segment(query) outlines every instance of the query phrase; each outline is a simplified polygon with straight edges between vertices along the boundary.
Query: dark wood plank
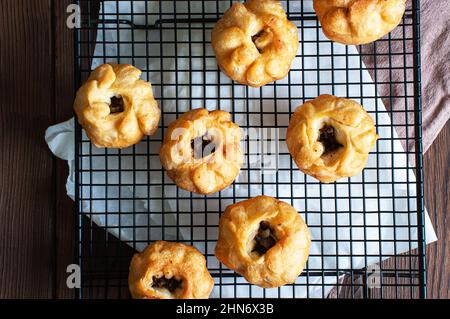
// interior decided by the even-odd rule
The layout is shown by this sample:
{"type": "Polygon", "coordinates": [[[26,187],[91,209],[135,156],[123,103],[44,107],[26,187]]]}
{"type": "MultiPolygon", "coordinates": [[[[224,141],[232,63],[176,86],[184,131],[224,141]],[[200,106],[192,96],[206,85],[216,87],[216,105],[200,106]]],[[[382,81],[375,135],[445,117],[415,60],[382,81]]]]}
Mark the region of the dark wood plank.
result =
{"type": "MultiPolygon", "coordinates": [[[[68,265],[76,262],[76,234],[78,219],[75,209],[75,204],[67,195],[65,186],[68,173],[68,166],[66,162],[61,160],[56,160],[55,179],[56,194],[55,215],[56,240],[55,245],[56,264],[55,273],[55,298],[73,298],[75,295],[75,291],[67,288],[66,281],[67,276],[66,269],[68,265]]],[[[67,120],[73,116],[73,111],[72,107],[74,96],[74,30],[68,28],[66,24],[67,13],[66,12],[67,6],[74,2],[70,0],[53,0],[54,30],[54,48],[55,88],[54,92],[55,100],[55,109],[54,124],[67,120]]]]}
{"type": "Polygon", "coordinates": [[[425,203],[436,232],[438,237],[438,242],[432,244],[427,247],[427,267],[428,281],[427,294],[428,298],[450,298],[450,220],[449,216],[450,210],[449,198],[450,186],[450,122],[447,123],[424,157],[425,195],[425,203]]]}
{"type": "Polygon", "coordinates": [[[45,129],[53,122],[53,69],[51,0],[3,0],[1,4],[0,17],[0,91],[2,95],[0,102],[0,191],[0,298],[52,298],[54,261],[54,222],[53,217],[54,209],[55,187],[53,178],[54,160],[45,143],[44,136],[45,129]]]}

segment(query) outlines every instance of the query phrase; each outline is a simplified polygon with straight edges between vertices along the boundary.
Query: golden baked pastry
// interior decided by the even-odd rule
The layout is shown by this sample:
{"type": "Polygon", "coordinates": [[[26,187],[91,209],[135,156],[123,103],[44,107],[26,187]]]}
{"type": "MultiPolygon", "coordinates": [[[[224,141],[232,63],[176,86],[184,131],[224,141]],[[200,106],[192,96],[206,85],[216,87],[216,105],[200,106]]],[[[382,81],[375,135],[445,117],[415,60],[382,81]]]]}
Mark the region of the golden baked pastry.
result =
{"type": "Polygon", "coordinates": [[[378,138],[373,120],[361,105],[352,100],[337,97],[330,95],[322,95],[297,108],[290,120],[286,135],[286,141],[289,151],[300,170],[307,174],[312,176],[325,183],[333,182],[340,178],[353,176],[359,174],[365,166],[369,152],[374,146],[378,138]]]}
{"type": "Polygon", "coordinates": [[[259,87],[271,82],[285,77],[289,71],[298,49],[299,44],[297,27],[287,19],[286,14],[280,2],[275,0],[249,0],[242,4],[238,2],[233,4],[230,9],[226,11],[223,17],[218,21],[213,30],[211,40],[218,64],[224,73],[237,82],[255,87],[259,87]]]}
{"type": "Polygon", "coordinates": [[[128,282],[130,291],[133,298],[138,299],[207,299],[212,291],[214,285],[214,281],[207,269],[205,258],[196,248],[179,243],[162,241],[156,241],[145,248],[143,252],[133,256],[130,266],[128,282]]]}
{"type": "Polygon", "coordinates": [[[210,112],[206,109],[195,109],[185,113],[168,126],[160,152],[160,160],[168,175],[178,186],[188,191],[203,194],[209,194],[217,192],[229,186],[238,176],[243,161],[243,157],[240,147],[241,131],[238,125],[232,122],[230,113],[219,110],[210,112]]]}
{"type": "Polygon", "coordinates": [[[151,84],[140,79],[141,71],[131,65],[109,64],[103,64],[92,72],[86,83],[78,90],[74,104],[74,109],[77,115],[79,123],[83,126],[89,138],[97,147],[124,148],[137,143],[146,135],[151,135],[157,130],[160,117],[160,110],[153,96],[151,84]]]}
{"type": "Polygon", "coordinates": [[[294,282],[301,273],[309,256],[310,234],[307,226],[299,214],[291,205],[268,196],[260,196],[247,200],[228,206],[219,223],[219,237],[215,251],[216,257],[229,268],[244,276],[251,283],[266,288],[277,287],[294,282]]]}
{"type": "Polygon", "coordinates": [[[321,24],[324,33],[329,39],[343,44],[352,45],[366,44],[378,40],[393,30],[400,23],[406,8],[406,0],[314,0],[314,8],[321,24]]]}

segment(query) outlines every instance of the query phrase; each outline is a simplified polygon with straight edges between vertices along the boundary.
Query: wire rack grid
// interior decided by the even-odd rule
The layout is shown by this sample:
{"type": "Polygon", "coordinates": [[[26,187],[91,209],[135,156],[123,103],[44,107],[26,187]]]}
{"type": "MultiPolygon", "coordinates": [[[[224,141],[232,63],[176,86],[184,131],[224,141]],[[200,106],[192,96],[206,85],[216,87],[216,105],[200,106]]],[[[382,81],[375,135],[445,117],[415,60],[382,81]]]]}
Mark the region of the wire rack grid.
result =
{"type": "Polygon", "coordinates": [[[77,258],[82,270],[82,286],[77,293],[80,298],[128,298],[128,266],[133,254],[153,240],[175,240],[195,246],[207,256],[208,267],[215,281],[214,297],[256,297],[425,298],[424,213],[422,193],[419,8],[419,0],[408,1],[407,11],[396,31],[373,44],[357,47],[358,51],[333,43],[324,37],[309,1],[281,1],[290,18],[299,28],[300,48],[289,75],[284,79],[257,89],[236,84],[219,71],[210,44],[210,34],[214,24],[231,5],[232,1],[112,1],[80,0],[82,23],[75,35],[77,89],[96,65],[107,62],[128,63],[139,66],[145,79],[150,81],[163,115],[157,134],[128,149],[119,150],[94,148],[78,124],[76,128],[76,199],[79,218],[77,258]],[[277,197],[293,205],[301,212],[313,235],[312,249],[307,267],[296,283],[275,289],[264,289],[253,286],[218,262],[213,255],[220,215],[227,205],[261,194],[277,197]],[[263,174],[264,167],[250,164],[259,151],[252,148],[252,142],[259,143],[263,138],[246,136],[243,142],[246,160],[239,179],[226,190],[211,196],[200,196],[180,190],[165,174],[159,162],[159,147],[168,124],[184,112],[194,107],[219,108],[231,112],[234,121],[244,129],[272,128],[281,138],[276,160],[278,167],[274,174],[263,174]],[[353,99],[368,107],[381,137],[371,155],[372,160],[361,176],[325,185],[299,172],[291,160],[283,141],[290,116],[296,106],[323,93],[330,93],[353,99]],[[374,288],[369,285],[372,272],[379,272],[379,285],[374,288]],[[398,148],[399,141],[407,151],[398,148]],[[399,162],[399,155],[407,158],[399,162]]]}

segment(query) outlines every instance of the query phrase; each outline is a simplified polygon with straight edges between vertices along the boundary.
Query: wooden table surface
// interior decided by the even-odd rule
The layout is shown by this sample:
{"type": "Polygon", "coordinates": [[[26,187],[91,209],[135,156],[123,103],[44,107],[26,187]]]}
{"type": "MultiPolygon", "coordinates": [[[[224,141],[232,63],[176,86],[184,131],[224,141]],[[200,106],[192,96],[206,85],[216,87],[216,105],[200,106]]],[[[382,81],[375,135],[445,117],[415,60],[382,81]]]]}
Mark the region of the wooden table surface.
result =
{"type": "MultiPolygon", "coordinates": [[[[67,173],[66,163],[53,157],[44,141],[44,132],[48,126],[65,120],[72,116],[72,104],[74,92],[73,73],[73,35],[65,26],[66,8],[72,1],[68,0],[2,0],[0,4],[0,144],[0,298],[73,298],[74,292],[66,288],[66,266],[73,262],[75,245],[75,228],[78,222],[73,203],[65,194],[65,184],[67,173]]],[[[428,298],[449,298],[450,261],[450,235],[449,206],[450,124],[448,123],[424,157],[425,203],[439,238],[438,242],[427,246],[428,298]]]]}

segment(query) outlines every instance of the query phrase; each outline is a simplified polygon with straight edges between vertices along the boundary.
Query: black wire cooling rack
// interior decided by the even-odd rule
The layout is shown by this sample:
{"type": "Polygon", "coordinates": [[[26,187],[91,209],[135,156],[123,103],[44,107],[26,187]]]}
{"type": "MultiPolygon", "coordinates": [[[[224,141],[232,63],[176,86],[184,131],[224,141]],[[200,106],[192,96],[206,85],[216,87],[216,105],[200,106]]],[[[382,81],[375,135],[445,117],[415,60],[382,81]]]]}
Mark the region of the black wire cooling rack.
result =
{"type": "Polygon", "coordinates": [[[129,263],[133,254],[153,240],[162,239],[180,241],[195,246],[206,255],[209,269],[215,281],[214,297],[255,297],[388,298],[424,298],[426,290],[424,220],[422,175],[419,10],[419,1],[409,1],[404,19],[394,32],[373,44],[352,49],[329,41],[322,34],[310,1],[282,1],[291,21],[299,27],[300,50],[288,77],[259,89],[253,89],[234,83],[219,71],[210,44],[210,32],[216,20],[231,6],[232,1],[106,1],[80,0],[81,26],[75,31],[77,89],[96,65],[107,62],[135,64],[143,71],[143,77],[152,83],[155,96],[163,113],[158,133],[133,147],[121,150],[94,148],[77,123],[76,130],[76,198],[79,223],[78,261],[82,271],[82,284],[78,294],[80,298],[129,298],[127,280],[129,263]],[[313,234],[312,249],[307,267],[296,283],[275,289],[263,289],[253,286],[218,263],[213,254],[219,217],[228,205],[261,194],[267,194],[289,202],[299,210],[313,234]],[[221,108],[231,112],[235,122],[244,129],[271,128],[280,136],[276,171],[266,175],[265,166],[249,164],[259,153],[250,145],[265,138],[246,136],[243,145],[246,152],[246,162],[237,181],[226,190],[211,196],[200,196],[178,189],[165,174],[159,163],[159,148],[163,134],[169,123],[191,107],[221,108]],[[300,173],[290,159],[283,141],[289,118],[296,106],[324,92],[354,99],[366,106],[373,105],[368,111],[375,119],[380,139],[372,154],[372,160],[361,176],[325,185],[300,173]],[[408,151],[398,148],[399,141],[408,151]],[[405,156],[406,160],[398,160],[398,156],[405,156]]]}

